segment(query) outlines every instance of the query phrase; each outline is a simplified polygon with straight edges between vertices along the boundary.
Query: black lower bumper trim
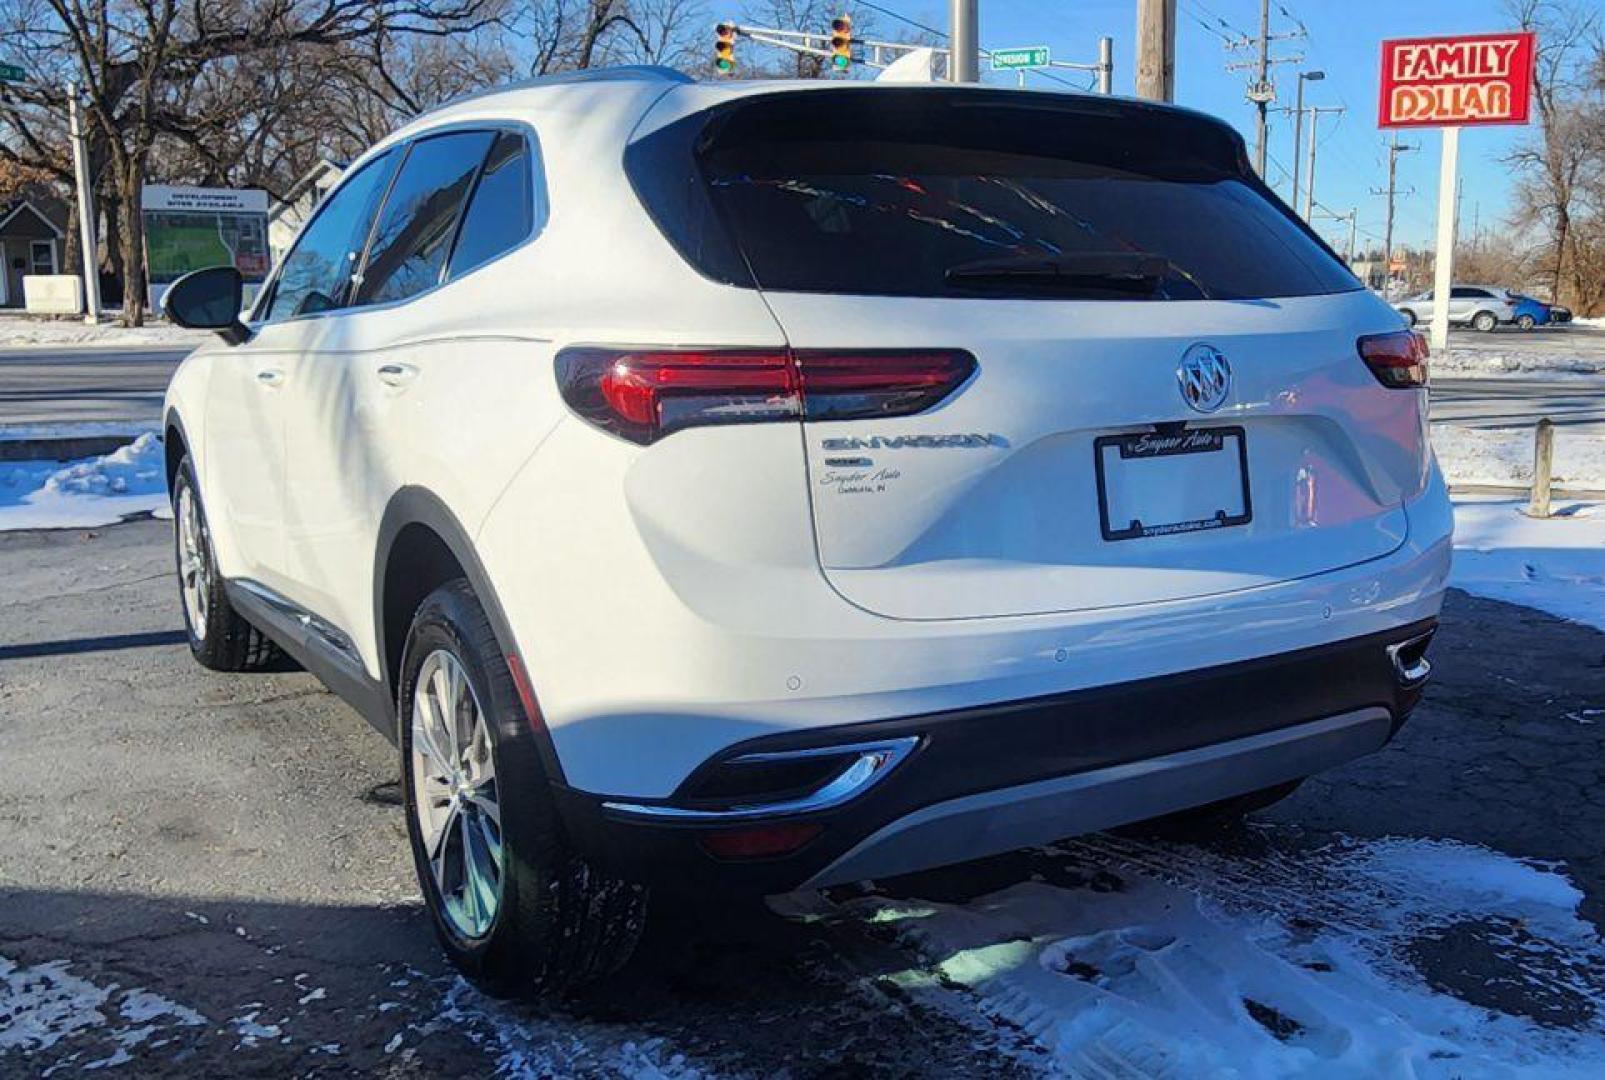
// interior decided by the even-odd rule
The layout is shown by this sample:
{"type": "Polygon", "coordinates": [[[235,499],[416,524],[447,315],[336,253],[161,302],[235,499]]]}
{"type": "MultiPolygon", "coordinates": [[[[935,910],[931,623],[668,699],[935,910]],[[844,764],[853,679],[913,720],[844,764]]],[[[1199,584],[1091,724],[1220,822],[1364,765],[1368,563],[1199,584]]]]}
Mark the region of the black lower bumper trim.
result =
{"type": "Polygon", "coordinates": [[[1402,686],[1387,648],[1433,630],[1430,619],[1366,637],[1221,666],[1050,696],[931,714],[767,736],[732,746],[687,777],[679,792],[703,790],[722,762],[741,755],[918,735],[921,744],[892,774],[857,800],[823,813],[784,820],[820,822],[825,830],[799,852],[780,858],[749,862],[721,862],[704,853],[698,834],[718,826],[621,818],[605,811],[600,796],[559,787],[555,795],[570,836],[591,861],[632,879],[673,888],[771,893],[795,889],[875,830],[918,809],[958,797],[1098,769],[1225,742],[1371,706],[1387,709],[1395,732],[1421,696],[1422,686],[1402,686]]]}

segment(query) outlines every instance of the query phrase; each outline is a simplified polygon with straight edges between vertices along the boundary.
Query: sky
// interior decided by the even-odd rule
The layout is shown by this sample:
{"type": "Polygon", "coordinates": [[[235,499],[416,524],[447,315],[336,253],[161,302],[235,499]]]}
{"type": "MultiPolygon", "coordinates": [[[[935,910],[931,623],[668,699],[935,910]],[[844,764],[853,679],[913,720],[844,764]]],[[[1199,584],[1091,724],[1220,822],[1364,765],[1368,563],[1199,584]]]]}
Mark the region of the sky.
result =
{"type": "MultiPolygon", "coordinates": [[[[1376,126],[1381,39],[1509,30],[1515,25],[1497,0],[1272,0],[1272,34],[1296,33],[1301,23],[1308,36],[1273,42],[1272,56],[1304,56],[1305,61],[1274,66],[1279,106],[1293,104],[1296,70],[1323,70],[1325,81],[1306,83],[1305,106],[1346,107],[1342,116],[1321,115],[1316,170],[1316,203],[1339,215],[1358,208],[1358,249],[1382,244],[1386,200],[1370,190],[1385,187],[1388,135],[1376,126]]],[[[1115,93],[1134,93],[1136,0],[980,0],[980,43],[986,49],[1047,44],[1055,59],[1095,62],[1099,36],[1114,38],[1115,93]]],[[[1243,97],[1250,71],[1226,71],[1226,64],[1255,57],[1255,49],[1228,51],[1224,42],[1257,31],[1259,0],[1178,0],[1176,102],[1232,121],[1253,147],[1254,109],[1243,97]]],[[[1467,240],[1479,224],[1484,234],[1496,229],[1510,212],[1511,177],[1500,159],[1533,130],[1519,127],[1486,127],[1462,130],[1459,157],[1462,191],[1460,235],[1467,240]]],[[[1406,194],[1396,204],[1395,242],[1429,248],[1434,243],[1441,133],[1428,129],[1400,131],[1401,143],[1420,148],[1399,156],[1399,186],[1406,194]]],[[[1270,181],[1286,199],[1292,190],[1286,170],[1292,169],[1292,117],[1270,114],[1270,181]]],[[[945,32],[949,15],[946,0],[874,0],[875,7],[945,32]]],[[[1317,218],[1316,227],[1342,250],[1348,225],[1317,218]]],[[[876,14],[874,29],[890,36],[900,21],[891,14],[876,14]]],[[[983,62],[983,81],[1014,85],[1013,73],[990,73],[983,62]]],[[[1060,70],[1053,74],[1084,86],[1092,76],[1060,70]]],[[[1026,85],[1050,89],[1054,84],[1033,74],[1026,85]]]]}

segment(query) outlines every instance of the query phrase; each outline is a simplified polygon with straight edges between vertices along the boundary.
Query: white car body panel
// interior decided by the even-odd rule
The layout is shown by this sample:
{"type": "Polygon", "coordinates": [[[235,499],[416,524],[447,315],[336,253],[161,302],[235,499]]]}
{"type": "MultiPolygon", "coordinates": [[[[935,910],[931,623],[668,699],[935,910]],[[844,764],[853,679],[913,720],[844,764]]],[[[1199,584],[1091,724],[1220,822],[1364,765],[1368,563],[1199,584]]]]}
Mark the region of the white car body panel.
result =
{"type": "Polygon", "coordinates": [[[1013,700],[1177,672],[1343,640],[1435,617],[1448,573],[1450,523],[1446,493],[1426,445],[1425,392],[1384,390],[1353,354],[1355,337],[1397,328],[1387,306],[1364,291],[1284,302],[1118,304],[1031,301],[921,301],[762,293],[701,277],[653,225],[618,162],[629,138],[720,101],[777,89],[777,84],[694,85],[625,79],[514,90],[471,99],[420,118],[374,150],[440,127],[524,123],[537,131],[550,215],[539,235],[484,267],[403,303],[261,325],[244,347],[201,349],[176,374],[166,402],[197,461],[222,573],[262,583],[348,634],[370,679],[385,676],[375,619],[376,536],[387,508],[402,489],[423,488],[449,507],[475,546],[535,687],[567,783],[580,791],[663,799],[708,756],[752,736],[1013,700]],[[578,420],[558,396],[552,360],[564,346],[596,343],[718,347],[929,345],[972,350],[981,366],[974,383],[931,412],[887,423],[771,424],[685,430],[644,448],[578,420]],[[1248,427],[1256,519],[1251,527],[1110,546],[1097,539],[1091,436],[1182,419],[1248,427]],[[818,427],[874,434],[996,432],[1008,445],[972,451],[895,450],[876,463],[902,474],[894,490],[866,496],[830,492],[818,427]],[[1176,390],[1176,364],[1186,345],[1206,339],[1228,353],[1239,381],[1229,404],[1208,418],[1188,414],[1176,390]],[[274,387],[255,378],[268,367],[283,373],[274,387]],[[380,376],[387,364],[403,368],[399,385],[380,376]],[[1056,490],[1064,516],[1043,500],[1056,490]]]}

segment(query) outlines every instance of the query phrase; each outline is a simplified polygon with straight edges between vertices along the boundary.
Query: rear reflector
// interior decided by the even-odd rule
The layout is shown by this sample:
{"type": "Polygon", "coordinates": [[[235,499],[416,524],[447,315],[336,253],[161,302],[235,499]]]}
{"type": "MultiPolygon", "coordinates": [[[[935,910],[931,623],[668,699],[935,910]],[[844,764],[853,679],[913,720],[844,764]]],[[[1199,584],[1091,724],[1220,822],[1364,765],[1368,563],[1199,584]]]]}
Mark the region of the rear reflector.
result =
{"type": "Polygon", "coordinates": [[[707,833],[701,839],[702,847],[712,856],[722,859],[749,859],[781,856],[797,851],[823,831],[823,826],[816,824],[784,824],[729,831],[707,833]]]}
{"type": "Polygon", "coordinates": [[[891,417],[914,414],[937,404],[967,380],[976,368],[974,357],[962,350],[625,350],[596,347],[562,349],[555,360],[561,396],[576,413],[593,424],[636,443],[647,444],[687,427],[802,419],[833,420],[891,417]]]}
{"type": "Polygon", "coordinates": [[[1378,381],[1389,388],[1418,388],[1428,385],[1428,346],[1424,336],[1408,329],[1395,332],[1361,337],[1357,343],[1359,354],[1378,381]]]}

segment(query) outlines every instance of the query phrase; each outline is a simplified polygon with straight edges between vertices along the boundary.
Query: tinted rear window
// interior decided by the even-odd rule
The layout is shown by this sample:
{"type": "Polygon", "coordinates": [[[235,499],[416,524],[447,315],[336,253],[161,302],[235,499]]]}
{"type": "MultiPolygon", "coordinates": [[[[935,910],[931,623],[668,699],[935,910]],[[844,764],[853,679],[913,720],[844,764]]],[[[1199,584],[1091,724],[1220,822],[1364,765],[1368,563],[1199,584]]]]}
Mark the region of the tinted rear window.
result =
{"type": "Polygon", "coordinates": [[[669,129],[632,148],[626,163],[648,208],[685,257],[710,277],[773,290],[919,296],[1082,296],[1165,300],[1265,298],[1332,293],[1361,287],[1345,267],[1248,172],[1239,141],[1225,128],[1198,117],[1126,104],[1019,95],[877,90],[786,94],[754,99],[693,118],[697,131],[669,129]],[[1099,277],[1142,266],[1146,287],[1108,290],[1099,277]]]}

